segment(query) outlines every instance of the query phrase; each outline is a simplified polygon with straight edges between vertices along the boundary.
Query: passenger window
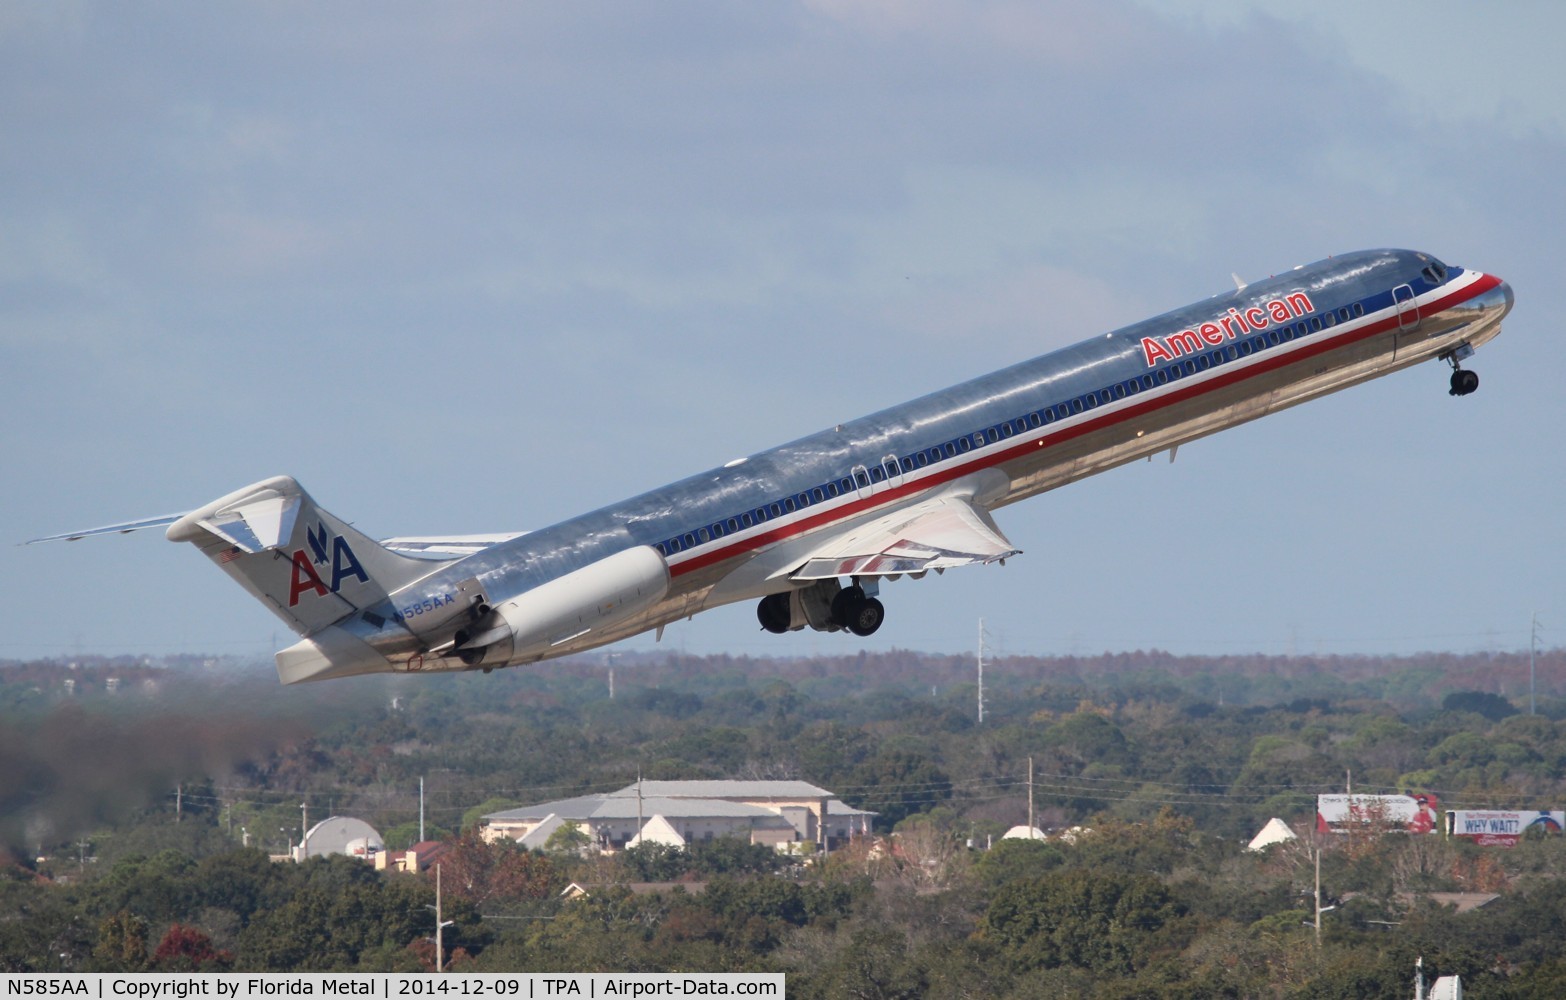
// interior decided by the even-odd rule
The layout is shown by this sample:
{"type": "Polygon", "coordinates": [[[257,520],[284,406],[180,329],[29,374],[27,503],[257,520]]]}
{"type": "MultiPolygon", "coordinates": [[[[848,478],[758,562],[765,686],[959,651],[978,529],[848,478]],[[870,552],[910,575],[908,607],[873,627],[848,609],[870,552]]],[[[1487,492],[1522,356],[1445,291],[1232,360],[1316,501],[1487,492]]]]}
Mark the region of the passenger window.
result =
{"type": "Polygon", "coordinates": [[[819,487],[812,490],[812,494],[814,501],[818,503],[823,501],[825,497],[823,490],[819,487]]]}
{"type": "Polygon", "coordinates": [[[921,468],[927,465],[929,460],[926,453],[920,452],[916,458],[915,463],[916,467],[921,468]]]}
{"type": "Polygon", "coordinates": [[[1169,379],[1169,374],[1167,370],[1161,369],[1157,371],[1155,378],[1158,384],[1162,385],[1167,383],[1169,379]]]}
{"type": "Polygon", "coordinates": [[[1124,384],[1118,384],[1114,387],[1115,397],[1118,398],[1124,398],[1126,394],[1126,390],[1124,384]]]}
{"type": "Polygon", "coordinates": [[[1029,423],[1031,427],[1036,429],[1042,425],[1043,419],[1039,412],[1035,412],[1029,415],[1029,423]]]}
{"type": "Polygon", "coordinates": [[[846,494],[854,489],[853,479],[845,478],[840,481],[840,488],[841,492],[846,494]]]}
{"type": "Polygon", "coordinates": [[[1143,390],[1149,390],[1153,388],[1155,383],[1153,377],[1149,375],[1142,375],[1140,379],[1143,390]]]}
{"type": "Polygon", "coordinates": [[[1352,308],[1354,317],[1358,318],[1364,316],[1364,307],[1362,303],[1355,302],[1352,308]]]}
{"type": "Polygon", "coordinates": [[[752,527],[754,523],[751,513],[746,513],[741,516],[741,522],[744,528],[752,527]]]}
{"type": "Polygon", "coordinates": [[[1320,317],[1311,317],[1309,321],[1311,332],[1319,332],[1322,328],[1322,322],[1320,317]]]}
{"type": "Polygon", "coordinates": [[[722,523],[717,523],[711,526],[711,531],[712,537],[717,538],[722,537],[724,533],[724,528],[722,523]]]}
{"type": "Polygon", "coordinates": [[[802,508],[810,506],[810,496],[808,492],[803,492],[797,496],[798,507],[802,508]]]}
{"type": "Polygon", "coordinates": [[[667,544],[672,552],[678,552],[682,548],[680,540],[677,538],[669,540],[667,544]]]}
{"type": "Polygon", "coordinates": [[[1336,318],[1334,314],[1328,311],[1323,317],[1326,326],[1330,327],[1336,324],[1336,318]]]}
{"type": "Polygon", "coordinates": [[[692,547],[696,544],[696,536],[691,533],[687,533],[684,537],[685,544],[687,548],[692,547]]]}
{"type": "Polygon", "coordinates": [[[885,479],[884,470],[879,466],[870,469],[870,478],[872,483],[879,483],[885,479]]]}
{"type": "Polygon", "coordinates": [[[865,472],[856,472],[854,477],[860,489],[870,486],[870,482],[865,472]]]}
{"type": "Polygon", "coordinates": [[[1194,373],[1194,366],[1192,361],[1188,360],[1182,363],[1184,374],[1189,375],[1194,373]]]}
{"type": "Polygon", "coordinates": [[[1206,370],[1210,365],[1210,358],[1206,355],[1202,355],[1197,360],[1197,366],[1198,370],[1206,370]]]}
{"type": "Polygon", "coordinates": [[[699,535],[700,541],[704,543],[711,540],[710,535],[707,529],[704,528],[700,530],[699,535]]]}
{"type": "Polygon", "coordinates": [[[836,483],[828,483],[826,489],[827,495],[834,498],[839,495],[839,490],[836,483]]]}
{"type": "Polygon", "coordinates": [[[785,499],[783,505],[785,511],[792,513],[796,510],[796,506],[794,498],[790,497],[785,499]]]}
{"type": "Polygon", "coordinates": [[[966,436],[958,441],[959,452],[967,452],[972,446],[970,441],[966,436]]]}
{"type": "MultiPolygon", "coordinates": [[[[777,502],[770,505],[771,515],[774,517],[782,516],[783,510],[777,502]]],[[[793,507],[789,507],[790,511],[793,507]]]]}

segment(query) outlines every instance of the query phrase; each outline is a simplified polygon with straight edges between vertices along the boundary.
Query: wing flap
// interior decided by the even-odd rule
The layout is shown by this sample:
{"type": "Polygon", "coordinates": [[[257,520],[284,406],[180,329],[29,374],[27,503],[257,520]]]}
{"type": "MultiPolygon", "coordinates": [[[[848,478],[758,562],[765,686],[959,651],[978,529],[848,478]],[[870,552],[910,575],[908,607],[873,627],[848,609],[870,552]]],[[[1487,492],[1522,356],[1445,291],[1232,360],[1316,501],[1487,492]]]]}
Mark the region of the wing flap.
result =
{"type": "Polygon", "coordinates": [[[939,570],[965,565],[986,564],[1020,554],[984,510],[964,497],[946,496],[895,511],[863,525],[812,552],[790,578],[798,582],[847,576],[887,576],[939,570]]]}

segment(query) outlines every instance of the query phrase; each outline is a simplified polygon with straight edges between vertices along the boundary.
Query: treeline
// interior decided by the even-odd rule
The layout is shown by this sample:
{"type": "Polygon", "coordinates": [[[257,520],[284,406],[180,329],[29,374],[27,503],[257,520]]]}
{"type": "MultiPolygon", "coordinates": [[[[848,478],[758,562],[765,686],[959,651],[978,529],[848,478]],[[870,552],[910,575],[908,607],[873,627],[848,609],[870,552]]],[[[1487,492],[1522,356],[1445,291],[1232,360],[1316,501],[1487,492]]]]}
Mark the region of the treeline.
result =
{"type": "Polygon", "coordinates": [[[470,969],[784,969],[795,995],[1335,996],[1406,992],[1415,954],[1441,972],[1461,971],[1471,996],[1566,996],[1557,942],[1566,938],[1566,852],[1559,837],[1504,852],[1430,837],[1329,844],[1322,861],[1330,912],[1319,951],[1310,932],[1309,863],[1299,847],[1250,856],[1242,845],[1272,815],[1308,830],[1317,792],[1423,790],[1450,807],[1562,808],[1566,799],[1566,708],[1546,678],[1559,677],[1560,653],[1540,657],[1538,715],[1498,676],[1513,668],[1490,657],[1356,661],[1330,673],[1328,661],[1174,658],[1154,653],[1084,659],[1004,660],[986,669],[986,722],[978,724],[971,660],[902,653],[809,660],[619,656],[613,700],[604,662],[568,662],[486,676],[390,677],[281,689],[270,667],[188,660],[126,684],[126,662],[0,666],[0,833],[15,859],[0,890],[0,963],[11,969],[51,960],[75,968],[429,968],[432,886],[419,877],[380,875],[359,861],[270,864],[263,857],[299,840],[301,816],[357,815],[399,847],[419,836],[419,779],[424,778],[425,836],[461,842],[485,812],[658,778],[802,778],[876,813],[878,839],[795,870],[742,850],[579,859],[568,850],[474,863],[512,876],[459,879],[453,946],[470,969]],[[1076,843],[991,842],[1027,817],[1029,761],[1038,826],[1093,829],[1076,843]],[[1501,893],[1497,902],[1460,916],[1418,901],[1420,893],[1477,889],[1501,893]],[[632,894],[630,883],[682,881],[706,888],[632,894]],[[564,901],[557,893],[573,880],[591,888],[586,898],[564,901]]]}
{"type": "MultiPolygon", "coordinates": [[[[1501,855],[1435,838],[1394,835],[1327,844],[1323,859],[1326,912],[1319,941],[1314,931],[1313,858],[1306,847],[1280,845],[1259,856],[1198,830],[1190,820],[1166,811],[1146,822],[1126,823],[1103,817],[1069,841],[1005,841],[988,852],[965,849],[937,822],[914,822],[890,840],[877,838],[795,868],[768,849],[721,840],[688,852],[650,845],[605,860],[455,837],[442,861],[443,966],[451,972],[783,971],[792,996],[1185,998],[1403,996],[1418,957],[1429,975],[1461,975],[1471,998],[1539,998],[1565,996],[1566,840],[1531,839],[1501,855]],[[1462,915],[1420,896],[1424,890],[1486,867],[1499,899],[1462,915]],[[648,874],[678,880],[646,892],[648,874]]],[[[0,886],[0,971],[434,971],[434,889],[432,874],[384,874],[344,856],[281,864],[252,849],[225,849],[198,858],[173,848],[126,858],[87,877],[49,883],[14,868],[0,886]]]]}

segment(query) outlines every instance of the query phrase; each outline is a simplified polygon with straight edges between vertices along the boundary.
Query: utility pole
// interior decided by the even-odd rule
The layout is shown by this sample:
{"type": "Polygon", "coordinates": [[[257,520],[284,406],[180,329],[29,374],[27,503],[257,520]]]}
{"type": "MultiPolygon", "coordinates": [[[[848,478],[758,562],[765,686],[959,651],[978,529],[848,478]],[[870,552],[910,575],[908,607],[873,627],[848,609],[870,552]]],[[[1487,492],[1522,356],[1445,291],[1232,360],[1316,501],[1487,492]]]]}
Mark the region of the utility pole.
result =
{"type": "Polygon", "coordinates": [[[308,859],[308,835],[309,831],[308,822],[308,807],[307,802],[302,802],[300,807],[302,816],[301,821],[302,826],[301,853],[301,861],[308,859]]]}
{"type": "Polygon", "coordinates": [[[1031,755],[1028,759],[1028,836],[1030,840],[1034,838],[1035,822],[1033,769],[1034,763],[1031,755]]]}
{"type": "Polygon", "coordinates": [[[422,775],[419,780],[419,843],[425,842],[425,795],[424,790],[425,780],[422,775]]]}
{"type": "Polygon", "coordinates": [[[1321,847],[1319,833],[1313,833],[1312,837],[1314,849],[1314,867],[1315,871],[1314,886],[1314,927],[1315,945],[1319,952],[1321,945],[1321,917],[1322,913],[1321,898],[1321,847]]]}
{"type": "Polygon", "coordinates": [[[1530,704],[1529,715],[1536,715],[1536,690],[1535,677],[1536,655],[1539,628],[1540,629],[1537,610],[1532,616],[1531,625],[1530,654],[1530,704]]]}
{"type": "Polygon", "coordinates": [[[977,677],[977,720],[981,726],[984,721],[985,700],[984,695],[984,666],[986,631],[983,618],[980,618],[978,628],[977,677]]]}
{"type": "Polygon", "coordinates": [[[455,921],[443,921],[442,915],[441,867],[439,863],[435,864],[436,885],[436,904],[431,908],[435,910],[436,926],[436,934],[435,939],[436,951],[435,972],[439,974],[445,972],[444,965],[443,931],[445,926],[451,926],[455,921]]]}

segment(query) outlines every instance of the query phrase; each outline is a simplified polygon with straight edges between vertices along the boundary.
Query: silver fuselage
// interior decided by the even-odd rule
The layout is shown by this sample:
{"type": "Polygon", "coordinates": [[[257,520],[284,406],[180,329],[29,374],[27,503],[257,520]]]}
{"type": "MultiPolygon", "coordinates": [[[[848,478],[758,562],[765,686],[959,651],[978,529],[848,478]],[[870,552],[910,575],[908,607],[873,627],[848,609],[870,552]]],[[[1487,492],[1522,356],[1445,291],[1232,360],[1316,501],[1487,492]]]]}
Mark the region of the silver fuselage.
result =
{"type": "Polygon", "coordinates": [[[668,590],[651,606],[617,622],[490,666],[533,661],[603,645],[721,605],[798,587],[788,576],[823,540],[967,477],[982,477],[982,504],[990,510],[1413,364],[1479,345],[1495,336],[1512,301],[1511,288],[1494,276],[1444,266],[1423,253],[1378,249],[1329,258],[959,384],[507,541],[443,566],[370,611],[335,624],[377,650],[395,669],[442,670],[471,667],[414,628],[408,612],[468,581],[477,581],[490,602],[527,593],[630,548],[651,547],[667,564],[668,590]]]}

